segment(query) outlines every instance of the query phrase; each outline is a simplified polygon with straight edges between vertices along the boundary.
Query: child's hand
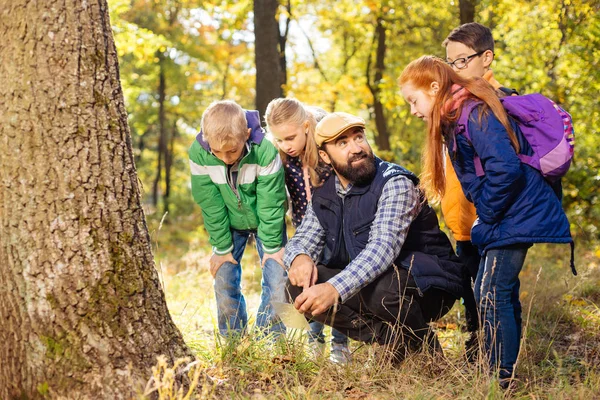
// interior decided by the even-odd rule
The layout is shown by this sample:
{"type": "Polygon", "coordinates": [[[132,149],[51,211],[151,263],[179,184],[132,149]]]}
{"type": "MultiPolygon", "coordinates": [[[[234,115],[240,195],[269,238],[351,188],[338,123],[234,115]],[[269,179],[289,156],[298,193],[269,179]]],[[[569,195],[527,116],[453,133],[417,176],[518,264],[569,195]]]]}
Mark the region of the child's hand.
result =
{"type": "Polygon", "coordinates": [[[267,259],[272,259],[277,262],[283,267],[283,261],[284,247],[283,247],[277,252],[272,254],[268,254],[264,253],[263,256],[261,266],[264,267],[264,265],[267,259]]]}
{"type": "Polygon", "coordinates": [[[233,257],[231,252],[224,255],[213,254],[210,259],[209,266],[209,271],[214,279],[218,270],[222,265],[222,264],[226,262],[230,262],[234,264],[238,264],[236,260],[233,257]]]}

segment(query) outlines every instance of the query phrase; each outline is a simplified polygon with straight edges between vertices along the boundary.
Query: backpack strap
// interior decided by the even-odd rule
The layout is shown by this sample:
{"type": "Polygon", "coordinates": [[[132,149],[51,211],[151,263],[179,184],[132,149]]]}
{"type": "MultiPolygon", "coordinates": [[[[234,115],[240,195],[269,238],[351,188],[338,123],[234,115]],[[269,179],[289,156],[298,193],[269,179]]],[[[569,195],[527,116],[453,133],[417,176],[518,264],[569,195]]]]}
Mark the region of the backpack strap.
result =
{"type": "Polygon", "coordinates": [[[574,276],[577,276],[577,273],[574,262],[574,257],[575,245],[573,240],[572,239],[570,243],[571,249],[571,255],[570,264],[571,270],[574,276]]]}
{"type": "Polygon", "coordinates": [[[503,93],[508,96],[517,95],[519,95],[519,93],[514,89],[501,86],[497,90],[503,93]]]}
{"type": "MultiPolygon", "coordinates": [[[[468,128],[468,124],[470,115],[474,108],[481,104],[481,101],[469,101],[464,103],[461,110],[461,114],[458,120],[455,130],[455,136],[454,140],[453,151],[456,151],[457,147],[456,142],[456,135],[463,134],[468,141],[472,146],[472,141],[469,134],[468,128]]],[[[477,176],[480,177],[484,175],[484,172],[481,161],[476,152],[473,159],[474,161],[475,171],[477,176]]]]}

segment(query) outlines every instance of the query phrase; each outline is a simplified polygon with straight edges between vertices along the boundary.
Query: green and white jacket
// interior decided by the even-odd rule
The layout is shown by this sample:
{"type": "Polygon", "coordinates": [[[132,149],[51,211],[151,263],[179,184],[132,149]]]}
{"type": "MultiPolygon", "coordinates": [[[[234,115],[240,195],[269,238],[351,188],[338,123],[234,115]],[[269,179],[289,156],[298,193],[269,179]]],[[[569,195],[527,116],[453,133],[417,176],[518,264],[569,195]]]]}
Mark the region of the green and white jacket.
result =
{"type": "Polygon", "coordinates": [[[213,155],[209,145],[203,138],[202,131],[198,134],[189,151],[192,191],[195,202],[201,207],[205,227],[209,234],[209,239],[215,254],[227,254],[233,250],[231,229],[240,230],[257,230],[257,235],[263,244],[264,252],[271,255],[282,248],[286,197],[284,174],[280,157],[274,145],[265,138],[265,131],[261,128],[258,111],[246,111],[246,116],[251,133],[246,145],[246,154],[239,162],[237,180],[237,185],[233,185],[225,163],[213,155]]]}

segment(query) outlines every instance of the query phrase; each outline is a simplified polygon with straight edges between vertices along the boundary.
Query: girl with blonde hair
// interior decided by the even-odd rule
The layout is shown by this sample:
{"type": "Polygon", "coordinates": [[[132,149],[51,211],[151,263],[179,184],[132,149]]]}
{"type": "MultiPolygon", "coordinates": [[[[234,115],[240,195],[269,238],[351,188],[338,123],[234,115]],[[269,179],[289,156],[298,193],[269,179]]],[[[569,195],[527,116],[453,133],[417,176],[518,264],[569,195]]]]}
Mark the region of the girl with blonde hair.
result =
{"type": "MultiPolygon", "coordinates": [[[[286,185],[291,198],[292,210],[292,224],[297,228],[300,224],[305,214],[314,189],[322,185],[323,181],[331,174],[331,168],[320,160],[314,134],[317,123],[328,113],[324,110],[317,107],[307,106],[293,98],[278,98],[270,102],[266,109],[265,118],[268,128],[280,153],[284,167],[286,185]]],[[[344,363],[350,361],[350,353],[348,347],[348,338],[339,331],[332,329],[332,346],[330,356],[330,360],[337,363],[344,363]]],[[[318,356],[322,353],[325,341],[322,324],[314,320],[311,324],[309,340],[315,346],[314,351],[318,356]]]]}

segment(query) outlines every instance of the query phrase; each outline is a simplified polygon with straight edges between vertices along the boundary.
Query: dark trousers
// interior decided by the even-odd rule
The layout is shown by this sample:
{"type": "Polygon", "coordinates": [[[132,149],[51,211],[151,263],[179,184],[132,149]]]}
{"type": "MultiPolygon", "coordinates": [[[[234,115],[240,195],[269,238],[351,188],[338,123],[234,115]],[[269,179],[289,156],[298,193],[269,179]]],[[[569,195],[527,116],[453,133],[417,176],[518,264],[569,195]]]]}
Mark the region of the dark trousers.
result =
{"type": "Polygon", "coordinates": [[[478,273],[481,257],[476,247],[469,241],[456,241],[456,252],[459,259],[466,267],[469,275],[463,277],[464,294],[463,298],[465,310],[465,317],[468,331],[473,332],[477,331],[479,327],[478,307],[474,295],[472,288],[472,283],[474,283],[478,273]]]}
{"type": "MultiPolygon", "coordinates": [[[[354,340],[371,343],[376,342],[383,345],[391,345],[393,350],[399,355],[407,351],[418,351],[424,342],[430,343],[437,342],[427,323],[439,319],[449,311],[454,303],[455,298],[447,292],[432,288],[421,296],[411,274],[405,269],[392,266],[375,280],[345,302],[334,307],[322,314],[313,316],[307,314],[307,318],[331,326],[354,340]]],[[[329,268],[323,265],[318,265],[318,283],[324,283],[342,270],[329,268]]],[[[293,301],[302,291],[301,287],[291,286],[288,280],[288,291],[293,301]]]]}

